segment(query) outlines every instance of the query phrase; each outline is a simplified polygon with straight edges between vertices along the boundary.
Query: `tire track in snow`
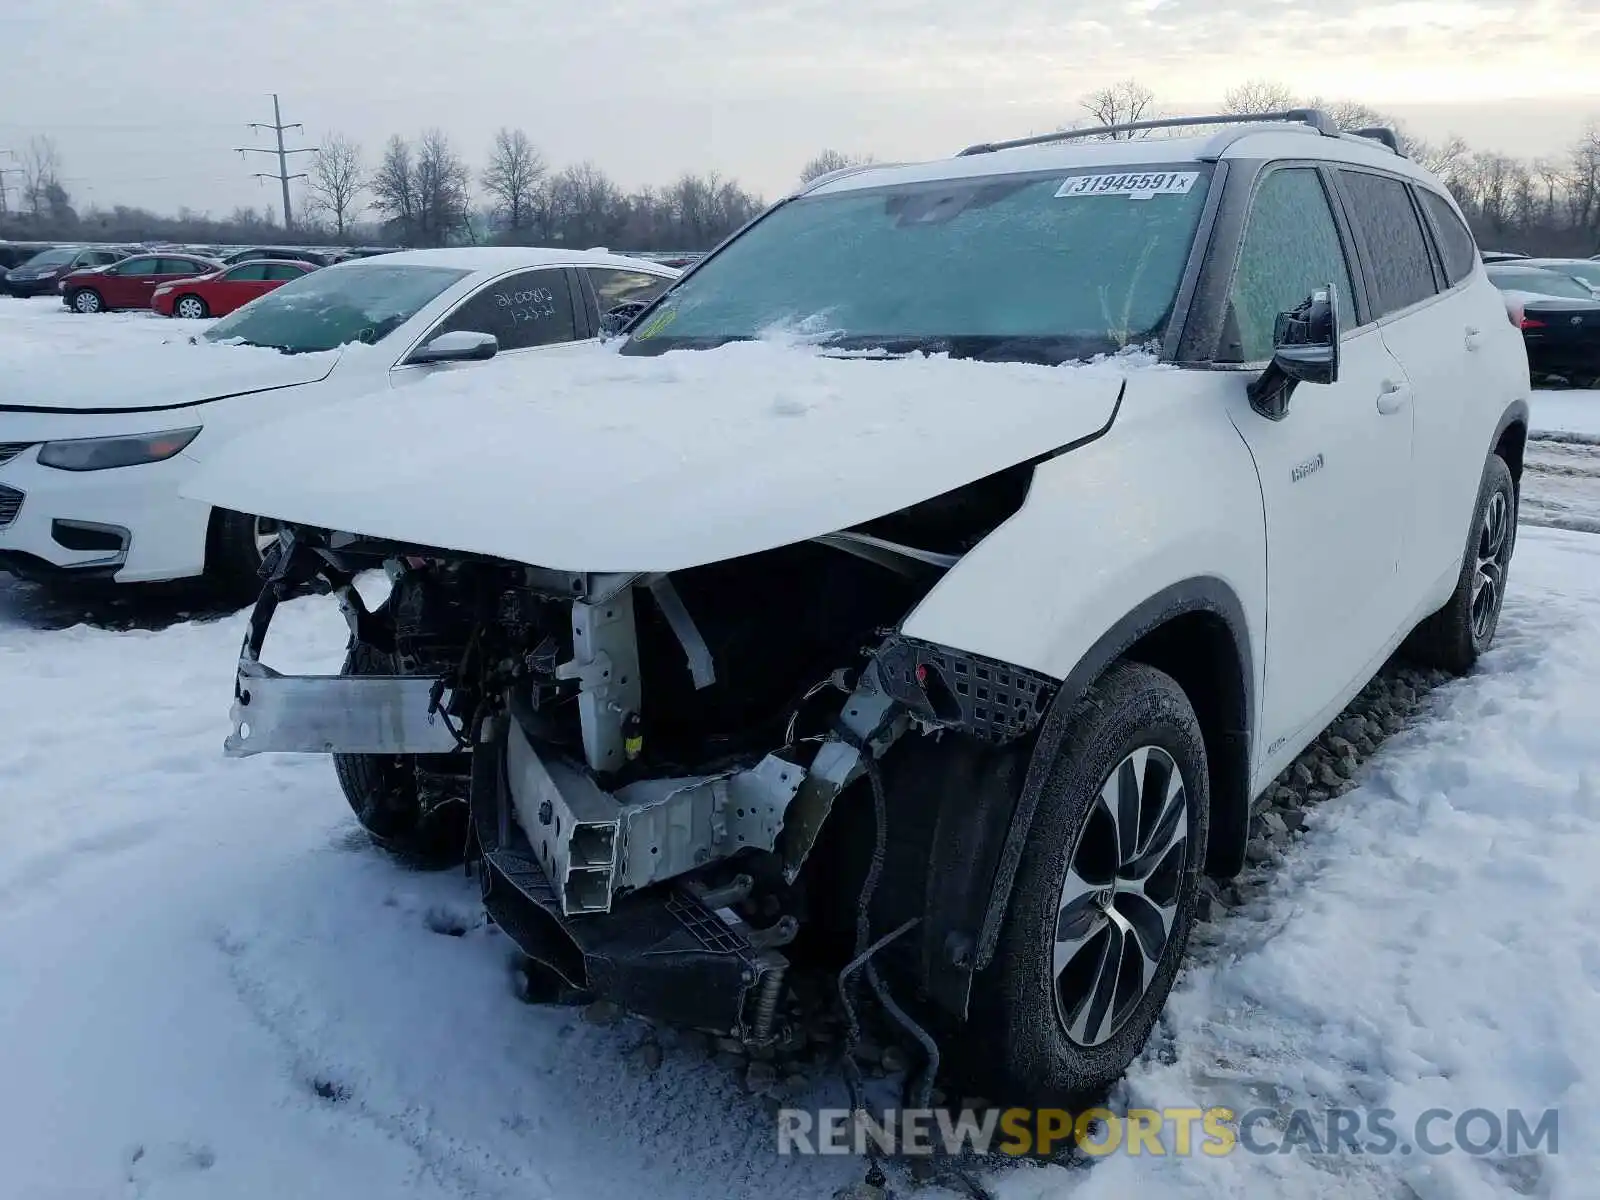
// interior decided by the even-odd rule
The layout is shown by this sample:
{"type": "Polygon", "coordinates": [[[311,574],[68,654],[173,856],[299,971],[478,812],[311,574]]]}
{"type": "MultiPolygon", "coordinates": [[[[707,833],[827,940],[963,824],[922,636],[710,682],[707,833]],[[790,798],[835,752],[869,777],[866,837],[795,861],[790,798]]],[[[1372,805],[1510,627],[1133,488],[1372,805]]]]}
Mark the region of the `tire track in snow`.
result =
{"type": "Polygon", "coordinates": [[[1525,452],[1519,514],[1519,523],[1600,534],[1600,438],[1587,434],[1534,434],[1528,442],[1525,452]]]}

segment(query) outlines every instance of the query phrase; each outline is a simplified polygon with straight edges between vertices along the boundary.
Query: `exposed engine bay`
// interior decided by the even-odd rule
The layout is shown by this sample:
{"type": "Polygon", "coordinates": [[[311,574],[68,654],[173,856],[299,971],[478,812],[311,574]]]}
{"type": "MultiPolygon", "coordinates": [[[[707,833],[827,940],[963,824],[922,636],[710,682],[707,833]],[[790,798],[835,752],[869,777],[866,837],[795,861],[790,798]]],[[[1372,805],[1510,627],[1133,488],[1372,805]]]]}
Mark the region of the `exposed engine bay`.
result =
{"type": "Polygon", "coordinates": [[[274,549],[240,661],[228,753],[319,752],[385,766],[375,790],[414,794],[419,819],[479,867],[489,912],[525,952],[573,987],[597,990],[654,1015],[769,1038],[787,961],[778,950],[795,939],[807,914],[803,875],[836,800],[903,736],[954,728],[995,743],[1020,738],[1040,719],[1051,681],[899,637],[895,626],[975,542],[1022,501],[1029,473],[1023,468],[860,529],[666,575],[574,574],[289,524],[274,549]],[[260,661],[268,625],[279,599],[309,585],[337,596],[351,630],[352,654],[341,677],[282,676],[260,661]],[[355,584],[358,574],[381,567],[391,581],[387,600],[369,610],[355,584]]]}

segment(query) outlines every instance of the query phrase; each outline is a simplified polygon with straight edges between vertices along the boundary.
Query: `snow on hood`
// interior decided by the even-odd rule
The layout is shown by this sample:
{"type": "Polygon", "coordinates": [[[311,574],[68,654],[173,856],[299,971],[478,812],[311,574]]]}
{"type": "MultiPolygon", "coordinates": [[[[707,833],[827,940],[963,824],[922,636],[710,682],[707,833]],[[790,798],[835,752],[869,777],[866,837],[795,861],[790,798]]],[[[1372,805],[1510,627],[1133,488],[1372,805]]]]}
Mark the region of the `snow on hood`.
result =
{"type": "Polygon", "coordinates": [[[573,571],[670,571],[790,544],[877,518],[1094,434],[1109,424],[1129,370],[1158,369],[1142,356],[1055,368],[916,357],[890,361],[834,358],[796,347],[744,342],[713,350],[634,358],[611,353],[491,364],[259,426],[211,452],[183,494],[232,509],[306,524],[573,571]]]}
{"type": "Polygon", "coordinates": [[[122,412],[179,408],[204,401],[314,382],[326,377],[340,358],[339,352],[291,355],[264,348],[182,341],[121,348],[100,354],[65,357],[22,356],[20,362],[0,365],[0,411],[122,412]]]}

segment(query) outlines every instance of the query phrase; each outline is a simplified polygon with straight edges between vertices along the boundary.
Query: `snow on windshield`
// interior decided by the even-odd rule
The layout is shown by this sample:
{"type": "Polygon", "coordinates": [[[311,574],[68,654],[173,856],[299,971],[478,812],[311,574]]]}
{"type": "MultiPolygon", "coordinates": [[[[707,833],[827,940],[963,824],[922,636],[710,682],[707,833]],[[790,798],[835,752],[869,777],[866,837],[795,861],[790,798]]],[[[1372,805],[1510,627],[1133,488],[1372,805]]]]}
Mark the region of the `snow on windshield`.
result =
{"type": "Polygon", "coordinates": [[[470,271],[450,268],[391,264],[359,264],[313,271],[273,291],[217,322],[205,335],[207,342],[236,342],[294,353],[329,351],[351,343],[373,344],[380,341],[470,271]]]}

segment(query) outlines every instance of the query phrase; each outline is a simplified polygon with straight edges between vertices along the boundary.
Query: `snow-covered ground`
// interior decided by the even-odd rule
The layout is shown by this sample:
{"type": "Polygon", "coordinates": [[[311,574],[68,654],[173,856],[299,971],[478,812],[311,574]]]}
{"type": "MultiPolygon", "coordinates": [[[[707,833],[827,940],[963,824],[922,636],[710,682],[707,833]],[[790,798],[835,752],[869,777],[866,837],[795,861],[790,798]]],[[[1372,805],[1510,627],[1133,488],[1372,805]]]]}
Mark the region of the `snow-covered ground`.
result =
{"type": "MultiPolygon", "coordinates": [[[[151,621],[146,611],[73,606],[0,582],[0,1198],[326,1198],[821,1198],[860,1174],[848,1160],[778,1157],[772,1116],[732,1075],[662,1036],[666,1060],[652,1071],[642,1027],[586,1025],[573,1010],[526,1007],[512,993],[507,939],[482,923],[474,882],[458,874],[409,874],[367,845],[322,760],[221,758],[242,616],[151,621]]],[[[1401,1127],[1426,1108],[1560,1110],[1560,1150],[1503,1162],[1456,1155],[1109,1157],[1091,1167],[1002,1170],[985,1181],[1000,1200],[1119,1200],[1123,1197],[1590,1197],[1600,1194],[1600,892],[1593,867],[1600,855],[1600,536],[1524,526],[1499,641],[1476,675],[1433,692],[1426,720],[1382,746],[1358,789],[1318,807],[1267,891],[1212,926],[1169,1009],[1161,1042],[1131,1074],[1118,1100],[1136,1106],[1374,1106],[1396,1110],[1401,1127]]],[[[49,304],[0,301],[0,359],[173,334],[179,326],[140,315],[78,319],[49,304]]],[[[336,670],[345,628],[328,599],[289,602],[275,621],[267,656],[281,670],[336,670]]]]}
{"type": "Polygon", "coordinates": [[[1530,424],[1534,433],[1556,433],[1573,434],[1600,440],[1600,390],[1563,390],[1537,391],[1531,405],[1530,424]]]}
{"type": "Polygon", "coordinates": [[[164,318],[146,310],[85,315],[71,312],[55,296],[21,299],[0,295],[0,403],[5,402],[7,374],[35,368],[66,357],[92,357],[148,346],[168,339],[180,340],[204,329],[210,322],[164,318]]]}

